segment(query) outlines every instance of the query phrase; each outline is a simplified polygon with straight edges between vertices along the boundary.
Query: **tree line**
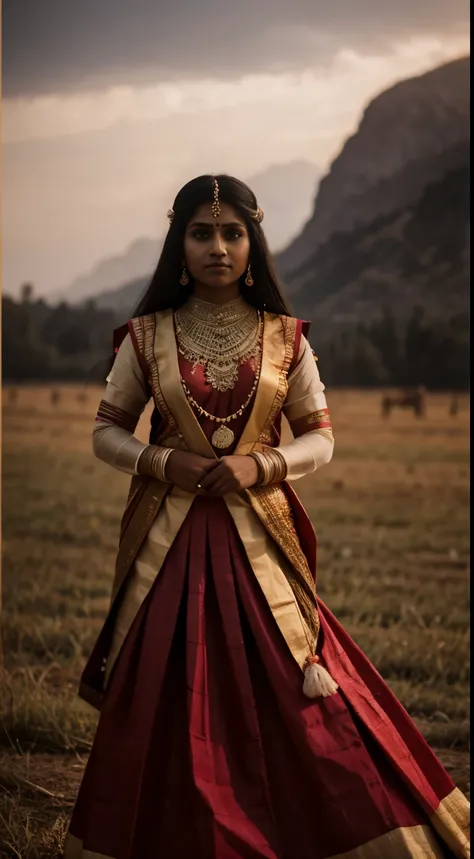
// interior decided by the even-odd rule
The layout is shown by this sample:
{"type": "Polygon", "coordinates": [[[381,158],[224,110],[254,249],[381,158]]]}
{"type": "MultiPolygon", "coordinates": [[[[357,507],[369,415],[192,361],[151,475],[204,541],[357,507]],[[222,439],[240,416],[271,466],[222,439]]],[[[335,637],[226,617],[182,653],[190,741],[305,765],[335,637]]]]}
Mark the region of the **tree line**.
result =
{"type": "MultiPolygon", "coordinates": [[[[458,315],[443,321],[434,321],[426,317],[422,307],[416,306],[406,321],[401,323],[387,307],[377,321],[349,326],[311,326],[310,339],[318,357],[324,382],[333,387],[403,387],[423,385],[432,390],[467,390],[469,385],[469,322],[465,316],[458,315]]],[[[30,289],[24,289],[21,300],[5,296],[2,300],[2,362],[4,382],[13,383],[64,381],[104,381],[113,354],[112,337],[113,329],[124,322],[111,310],[98,309],[92,300],[79,307],[62,303],[54,308],[42,299],[34,300],[30,289]]]]}

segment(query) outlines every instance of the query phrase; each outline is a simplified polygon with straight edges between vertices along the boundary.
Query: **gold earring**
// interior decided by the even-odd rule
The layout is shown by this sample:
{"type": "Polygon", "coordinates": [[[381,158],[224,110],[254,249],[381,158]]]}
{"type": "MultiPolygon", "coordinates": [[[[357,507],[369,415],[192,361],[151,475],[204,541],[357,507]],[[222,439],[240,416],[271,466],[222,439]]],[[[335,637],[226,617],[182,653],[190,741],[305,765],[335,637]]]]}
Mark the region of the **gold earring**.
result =
{"type": "Polygon", "coordinates": [[[180,279],[180,284],[183,286],[187,286],[189,283],[189,278],[185,267],[183,267],[183,270],[180,279]]]}
{"type": "Polygon", "coordinates": [[[247,273],[245,280],[245,284],[249,287],[252,287],[254,284],[254,280],[252,276],[250,263],[248,266],[247,273]]]}

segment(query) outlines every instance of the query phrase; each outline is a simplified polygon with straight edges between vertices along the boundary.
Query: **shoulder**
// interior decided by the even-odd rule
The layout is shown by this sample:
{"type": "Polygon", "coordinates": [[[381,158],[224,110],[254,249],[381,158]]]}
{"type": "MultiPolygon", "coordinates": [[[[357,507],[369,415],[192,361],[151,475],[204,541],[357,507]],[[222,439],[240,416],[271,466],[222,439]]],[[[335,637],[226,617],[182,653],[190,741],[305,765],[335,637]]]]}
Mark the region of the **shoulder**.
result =
{"type": "Polygon", "coordinates": [[[173,314],[173,309],[167,309],[165,310],[156,312],[132,318],[126,323],[128,330],[132,329],[147,328],[151,326],[155,326],[164,320],[172,318],[173,314]]]}
{"type": "Polygon", "coordinates": [[[154,337],[157,328],[162,326],[173,319],[173,309],[166,310],[152,313],[132,318],[123,326],[130,335],[136,349],[142,351],[148,341],[154,337]]]}
{"type": "Polygon", "coordinates": [[[278,320],[278,324],[283,335],[286,351],[291,352],[291,356],[288,371],[290,374],[295,369],[300,360],[307,348],[311,348],[306,338],[308,334],[311,322],[291,316],[265,313],[265,318],[272,320],[278,320]]]}
{"type": "Polygon", "coordinates": [[[265,322],[276,324],[278,321],[281,328],[286,331],[296,333],[294,334],[300,338],[303,334],[306,338],[310,328],[311,322],[306,320],[302,320],[296,317],[283,314],[278,314],[265,311],[263,314],[265,322]]]}

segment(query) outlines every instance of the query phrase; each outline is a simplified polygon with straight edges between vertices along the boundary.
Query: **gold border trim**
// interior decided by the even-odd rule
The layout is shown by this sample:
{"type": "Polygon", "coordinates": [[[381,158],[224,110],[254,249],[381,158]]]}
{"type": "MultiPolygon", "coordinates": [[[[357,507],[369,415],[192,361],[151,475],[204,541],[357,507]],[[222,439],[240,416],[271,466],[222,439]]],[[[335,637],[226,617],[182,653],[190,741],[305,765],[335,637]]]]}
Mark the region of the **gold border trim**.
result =
{"type": "Polygon", "coordinates": [[[283,385],[286,393],[287,383],[284,374],[284,364],[286,360],[284,337],[284,327],[282,317],[264,312],[262,347],[262,356],[260,377],[252,410],[235,452],[238,455],[245,455],[259,447],[262,434],[269,422],[270,418],[278,412],[278,399],[283,385]]]}
{"type": "Polygon", "coordinates": [[[418,825],[411,827],[400,827],[358,847],[347,852],[331,855],[330,859],[446,859],[446,854],[442,847],[429,826],[418,825]]]}
{"type": "Polygon", "coordinates": [[[320,626],[319,615],[317,609],[315,583],[305,555],[302,549],[294,523],[290,504],[283,488],[279,485],[263,487],[256,487],[246,491],[253,509],[272,538],[290,563],[289,569],[285,567],[285,574],[294,594],[301,613],[311,634],[311,639],[308,643],[311,653],[315,652],[320,626]]]}
{"type": "Polygon", "coordinates": [[[441,801],[436,811],[430,818],[433,827],[448,846],[453,851],[454,855],[463,859],[470,856],[470,803],[459,789],[455,788],[450,794],[441,801]]]}
{"type": "Polygon", "coordinates": [[[154,337],[146,356],[152,369],[153,389],[156,393],[159,409],[164,409],[167,419],[172,420],[184,439],[190,451],[208,458],[217,458],[182,388],[174,323],[174,315],[171,309],[155,315],[154,326],[154,337]]]}
{"type": "MultiPolygon", "coordinates": [[[[327,859],[383,859],[427,859],[445,859],[445,852],[429,826],[418,825],[411,827],[400,827],[358,847],[347,852],[328,855],[327,859]]],[[[66,839],[64,850],[64,859],[116,859],[116,857],[84,849],[82,840],[77,838],[69,833],[66,839]]],[[[459,852],[459,846],[454,854],[459,857],[469,857],[471,852],[459,852]]]]}

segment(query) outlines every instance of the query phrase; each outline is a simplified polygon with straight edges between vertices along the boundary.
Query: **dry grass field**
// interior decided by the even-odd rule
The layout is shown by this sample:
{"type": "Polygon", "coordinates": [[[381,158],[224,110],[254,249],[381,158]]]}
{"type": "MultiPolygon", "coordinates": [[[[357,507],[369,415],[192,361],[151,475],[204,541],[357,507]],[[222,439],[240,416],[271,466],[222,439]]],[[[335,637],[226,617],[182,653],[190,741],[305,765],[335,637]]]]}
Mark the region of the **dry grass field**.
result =
{"type": "MultiPolygon", "coordinates": [[[[130,479],[92,458],[90,434],[100,390],[58,387],[59,399],[51,397],[51,388],[29,388],[3,392],[3,629],[6,664],[0,695],[0,857],[60,857],[60,844],[94,732],[96,714],[76,697],[77,679],[108,607],[120,518],[130,479]]],[[[450,417],[448,395],[430,395],[425,419],[398,410],[387,421],[380,418],[380,393],[336,391],[328,395],[336,439],[334,461],[313,478],[294,484],[314,521],[319,538],[319,593],[380,670],[461,787],[469,794],[468,749],[469,725],[468,567],[469,559],[468,507],[469,453],[468,398],[461,398],[459,414],[450,417]]],[[[146,414],[138,432],[146,439],[146,414]]]]}

